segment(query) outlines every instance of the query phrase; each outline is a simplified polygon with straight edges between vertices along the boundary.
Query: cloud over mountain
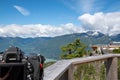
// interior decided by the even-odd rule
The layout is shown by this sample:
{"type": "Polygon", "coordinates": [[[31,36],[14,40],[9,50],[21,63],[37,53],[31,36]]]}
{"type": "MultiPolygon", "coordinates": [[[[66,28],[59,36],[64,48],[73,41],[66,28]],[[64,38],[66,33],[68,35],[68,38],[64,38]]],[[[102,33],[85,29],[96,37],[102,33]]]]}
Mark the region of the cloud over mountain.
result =
{"type": "MultiPolygon", "coordinates": [[[[99,13],[91,14],[87,13],[80,16],[78,18],[80,21],[81,25],[77,26],[75,24],[71,23],[64,24],[57,26],[51,25],[35,24],[22,25],[14,24],[4,25],[0,25],[0,36],[5,37],[20,37],[24,38],[31,37],[51,37],[58,36],[66,34],[79,33],[84,32],[90,30],[92,30],[102,32],[102,33],[111,35],[120,34],[120,12],[112,12],[108,13],[98,12],[99,13]]],[[[23,11],[24,13],[24,10],[23,11]]]]}
{"type": "Polygon", "coordinates": [[[80,27],[78,27],[72,24],[73,23],[69,23],[67,24],[66,24],[58,26],[46,25],[38,24],[24,25],[10,24],[12,25],[0,25],[0,36],[7,37],[21,37],[25,38],[30,37],[52,37],[61,35],[75,33],[79,33],[85,30],[80,27]]]}
{"type": "Polygon", "coordinates": [[[106,33],[110,35],[112,35],[120,33],[120,12],[116,12],[106,13],[99,12],[92,15],[90,14],[85,13],[87,14],[83,14],[83,15],[78,17],[78,18],[82,23],[82,27],[83,25],[85,29],[88,30],[96,30],[102,32],[106,34],[106,33]]]}

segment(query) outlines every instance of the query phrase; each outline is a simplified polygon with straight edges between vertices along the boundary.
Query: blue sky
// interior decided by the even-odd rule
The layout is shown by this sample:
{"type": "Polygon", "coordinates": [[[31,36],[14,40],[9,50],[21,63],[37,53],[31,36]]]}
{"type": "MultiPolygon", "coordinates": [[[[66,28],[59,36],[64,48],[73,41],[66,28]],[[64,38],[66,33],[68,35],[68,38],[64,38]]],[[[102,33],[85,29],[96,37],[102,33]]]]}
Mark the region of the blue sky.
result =
{"type": "Polygon", "coordinates": [[[26,37],[31,37],[50,36],[56,36],[60,35],[73,33],[86,31],[89,30],[97,30],[102,32],[106,34],[107,33],[111,35],[120,33],[119,32],[120,25],[119,20],[120,22],[120,0],[0,0],[0,36],[4,36],[4,37],[8,36],[17,37],[15,36],[26,37]],[[23,29],[28,29],[27,33],[26,31],[25,33],[23,29]],[[12,32],[8,34],[7,31],[11,31],[12,32]]]}
{"type": "Polygon", "coordinates": [[[78,23],[74,20],[79,16],[79,13],[77,13],[65,5],[62,1],[58,0],[1,0],[0,3],[0,11],[1,15],[0,16],[2,19],[0,22],[2,24],[30,24],[51,24],[56,25],[72,22],[72,21],[78,23]],[[28,15],[24,15],[22,14],[13,7],[16,5],[25,9],[30,13],[28,15]]]}

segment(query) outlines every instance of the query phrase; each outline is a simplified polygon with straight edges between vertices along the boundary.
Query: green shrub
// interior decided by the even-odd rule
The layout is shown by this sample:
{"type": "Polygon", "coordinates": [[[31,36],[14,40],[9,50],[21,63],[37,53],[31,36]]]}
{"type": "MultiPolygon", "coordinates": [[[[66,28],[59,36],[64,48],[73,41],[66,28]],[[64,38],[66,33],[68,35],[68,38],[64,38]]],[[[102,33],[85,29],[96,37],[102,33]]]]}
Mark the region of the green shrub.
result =
{"type": "Polygon", "coordinates": [[[115,49],[114,48],[113,53],[120,53],[120,48],[119,49],[115,49]]]}

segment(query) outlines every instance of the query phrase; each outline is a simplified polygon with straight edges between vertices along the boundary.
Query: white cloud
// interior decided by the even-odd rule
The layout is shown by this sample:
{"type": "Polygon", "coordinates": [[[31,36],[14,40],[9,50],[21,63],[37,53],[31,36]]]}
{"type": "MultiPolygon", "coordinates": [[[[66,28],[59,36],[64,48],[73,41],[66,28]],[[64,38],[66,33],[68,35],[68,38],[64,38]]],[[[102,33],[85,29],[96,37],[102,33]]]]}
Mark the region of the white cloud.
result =
{"type": "Polygon", "coordinates": [[[84,31],[85,30],[80,27],[78,27],[72,24],[73,23],[67,23],[69,24],[65,24],[58,26],[46,25],[38,24],[24,25],[10,24],[12,25],[1,25],[0,28],[0,36],[5,37],[21,37],[25,38],[30,37],[51,37],[67,34],[76,33],[80,33],[84,31]]]}
{"type": "Polygon", "coordinates": [[[13,7],[17,9],[22,15],[27,16],[30,14],[29,11],[24,8],[20,6],[14,5],[13,7]]]}
{"type": "Polygon", "coordinates": [[[94,4],[95,0],[78,0],[77,4],[78,8],[80,8],[83,12],[87,12],[88,13],[92,11],[93,9],[94,4]]]}
{"type": "Polygon", "coordinates": [[[120,33],[120,12],[116,12],[106,13],[99,12],[92,15],[90,14],[83,14],[81,17],[80,15],[78,19],[82,22],[82,24],[86,30],[97,30],[106,34],[107,33],[110,35],[112,35],[120,33]]]}
{"type": "Polygon", "coordinates": [[[101,1],[91,0],[59,0],[61,1],[67,6],[72,9],[80,13],[88,13],[95,12],[101,9],[101,5],[100,7],[101,3],[101,1]]]}

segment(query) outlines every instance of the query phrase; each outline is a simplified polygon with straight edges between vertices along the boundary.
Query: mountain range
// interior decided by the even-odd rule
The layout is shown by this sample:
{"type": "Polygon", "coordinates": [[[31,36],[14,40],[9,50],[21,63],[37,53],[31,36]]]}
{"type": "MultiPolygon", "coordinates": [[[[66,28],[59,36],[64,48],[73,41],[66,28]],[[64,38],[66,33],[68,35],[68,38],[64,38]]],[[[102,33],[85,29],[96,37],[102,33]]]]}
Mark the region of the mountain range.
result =
{"type": "Polygon", "coordinates": [[[80,39],[83,43],[89,47],[90,45],[95,44],[107,44],[113,41],[120,41],[120,34],[109,36],[110,35],[106,35],[100,32],[94,31],[90,31],[82,33],[77,33],[69,34],[53,37],[44,37],[28,38],[12,37],[0,37],[0,51],[3,51],[10,46],[16,46],[23,50],[26,54],[36,54],[38,53],[43,55],[48,58],[57,59],[59,59],[59,55],[62,53],[60,49],[63,46],[73,41],[77,38],[81,38],[80,39]]]}

